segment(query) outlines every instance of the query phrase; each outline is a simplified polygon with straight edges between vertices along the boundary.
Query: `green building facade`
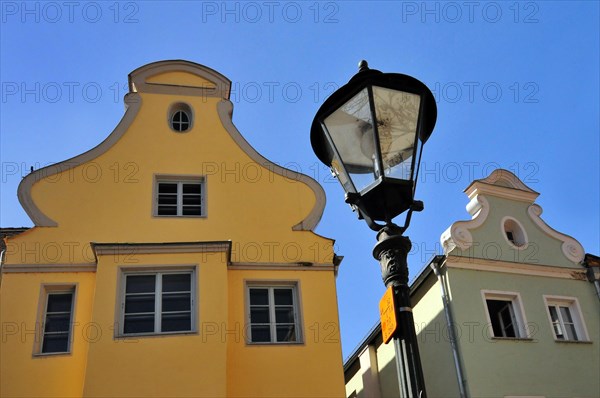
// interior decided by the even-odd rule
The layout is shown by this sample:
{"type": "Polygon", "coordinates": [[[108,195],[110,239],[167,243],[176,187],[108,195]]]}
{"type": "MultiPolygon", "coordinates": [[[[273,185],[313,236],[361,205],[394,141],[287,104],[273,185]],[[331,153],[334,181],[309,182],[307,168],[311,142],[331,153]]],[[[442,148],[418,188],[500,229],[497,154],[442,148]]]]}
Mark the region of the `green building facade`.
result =
{"type": "MultiPolygon", "coordinates": [[[[465,191],[470,200],[467,208],[472,220],[455,222],[440,236],[445,255],[435,256],[414,281],[411,287],[412,304],[428,396],[435,397],[600,397],[600,303],[593,284],[588,282],[583,262],[585,254],[583,247],[573,238],[551,228],[540,217],[542,210],[534,201],[540,195],[528,187],[509,171],[498,169],[486,178],[474,181],[465,191]]],[[[348,397],[398,397],[398,385],[393,344],[382,344],[380,328],[378,324],[345,363],[346,391],[348,397]]]]}

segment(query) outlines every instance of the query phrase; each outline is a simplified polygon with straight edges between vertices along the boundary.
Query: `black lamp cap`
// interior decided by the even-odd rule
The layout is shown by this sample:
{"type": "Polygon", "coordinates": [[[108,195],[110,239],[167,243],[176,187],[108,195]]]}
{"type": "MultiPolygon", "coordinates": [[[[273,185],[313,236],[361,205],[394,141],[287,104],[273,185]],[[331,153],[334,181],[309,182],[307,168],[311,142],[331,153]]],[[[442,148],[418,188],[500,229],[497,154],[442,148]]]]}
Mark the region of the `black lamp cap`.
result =
{"type": "Polygon", "coordinates": [[[325,164],[330,166],[333,156],[322,130],[321,121],[331,114],[364,88],[371,85],[418,94],[424,97],[424,103],[422,111],[427,112],[424,116],[419,138],[424,144],[433,131],[437,117],[437,108],[434,96],[426,85],[420,81],[408,75],[392,73],[383,73],[378,70],[370,69],[367,62],[363,60],[359,64],[359,71],[343,86],[329,96],[320,107],[316,114],[311,127],[311,145],[317,157],[325,164]]]}

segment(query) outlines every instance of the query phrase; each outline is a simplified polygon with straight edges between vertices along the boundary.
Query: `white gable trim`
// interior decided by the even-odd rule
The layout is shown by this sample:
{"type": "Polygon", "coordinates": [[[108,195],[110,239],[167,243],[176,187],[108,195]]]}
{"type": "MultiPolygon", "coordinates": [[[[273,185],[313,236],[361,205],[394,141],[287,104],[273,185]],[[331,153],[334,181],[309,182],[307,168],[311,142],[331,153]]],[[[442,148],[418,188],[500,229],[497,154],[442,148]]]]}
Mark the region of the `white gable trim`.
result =
{"type": "Polygon", "coordinates": [[[531,219],[546,235],[563,242],[561,248],[564,255],[571,261],[578,263],[584,260],[585,253],[581,244],[571,236],[558,232],[546,224],[540,217],[543,211],[543,209],[538,204],[533,204],[528,207],[527,212],[531,219]]]}
{"type": "Polygon", "coordinates": [[[487,178],[473,181],[466,189],[465,192],[470,199],[476,195],[483,194],[529,203],[533,203],[540,194],[525,185],[519,178],[509,171],[504,169],[496,169],[487,178]]]}
{"type": "Polygon", "coordinates": [[[571,268],[543,265],[533,265],[521,263],[515,263],[497,260],[481,259],[479,258],[475,259],[456,256],[448,256],[445,265],[449,268],[465,269],[472,270],[494,272],[509,274],[517,274],[521,275],[550,277],[554,278],[587,281],[584,269],[580,270],[571,268]]]}
{"type": "Polygon", "coordinates": [[[469,221],[458,221],[454,223],[441,235],[440,240],[446,254],[453,250],[455,247],[459,247],[461,250],[465,250],[469,248],[473,245],[473,237],[469,230],[477,228],[485,222],[489,214],[490,206],[485,196],[478,195],[473,197],[467,206],[468,211],[472,215],[473,219],[469,221]]]}

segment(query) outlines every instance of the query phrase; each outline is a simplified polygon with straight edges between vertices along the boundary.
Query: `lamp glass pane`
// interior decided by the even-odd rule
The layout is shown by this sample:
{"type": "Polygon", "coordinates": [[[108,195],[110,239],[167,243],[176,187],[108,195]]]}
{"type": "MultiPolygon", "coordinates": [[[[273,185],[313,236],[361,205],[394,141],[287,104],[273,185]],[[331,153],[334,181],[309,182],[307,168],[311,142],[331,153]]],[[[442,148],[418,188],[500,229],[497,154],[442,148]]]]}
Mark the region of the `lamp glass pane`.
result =
{"type": "MultiPolygon", "coordinates": [[[[380,176],[376,161],[376,156],[372,117],[369,102],[368,91],[366,87],[358,93],[324,120],[325,126],[333,143],[336,148],[343,166],[339,164],[332,164],[335,174],[344,175],[340,168],[344,166],[356,190],[361,191],[380,176]]],[[[346,184],[342,183],[346,189],[346,184]]]]}
{"type": "Polygon", "coordinates": [[[412,180],[412,162],[415,151],[416,136],[420,106],[420,95],[374,86],[373,92],[381,154],[385,176],[406,180],[412,180]]]}
{"type": "Polygon", "coordinates": [[[334,154],[332,161],[331,167],[331,171],[334,177],[338,179],[346,193],[347,192],[357,192],[352,181],[351,183],[350,177],[347,172],[337,154],[334,154]]]}

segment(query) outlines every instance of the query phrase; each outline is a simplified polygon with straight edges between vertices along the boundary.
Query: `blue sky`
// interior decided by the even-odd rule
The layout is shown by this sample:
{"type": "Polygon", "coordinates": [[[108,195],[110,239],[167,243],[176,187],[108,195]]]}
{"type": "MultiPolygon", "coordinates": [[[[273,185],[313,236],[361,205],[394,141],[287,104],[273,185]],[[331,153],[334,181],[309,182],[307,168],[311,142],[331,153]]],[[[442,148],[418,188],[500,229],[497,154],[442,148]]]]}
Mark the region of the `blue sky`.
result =
{"type": "Polygon", "coordinates": [[[496,167],[508,169],[541,194],[537,202],[545,209],[542,217],[550,226],[579,240],[587,252],[599,254],[599,168],[599,50],[599,2],[587,1],[464,2],[362,1],[340,2],[223,2],[219,1],[39,2],[1,2],[0,61],[1,100],[0,135],[2,172],[0,226],[32,226],[16,197],[18,182],[29,170],[72,157],[95,146],[109,134],[121,118],[128,72],[147,63],[165,59],[185,59],[209,66],[233,80],[234,123],[250,143],[268,159],[314,177],[324,186],[328,198],[324,216],[315,232],[336,239],[336,251],[345,257],[337,279],[343,352],[347,356],[378,318],[377,304],[384,290],[376,262],[371,257],[375,234],[343,204],[343,192],[310,150],[309,134],[312,118],[324,99],[356,73],[358,60],[367,59],[372,69],[413,75],[428,85],[438,100],[438,126],[425,146],[417,197],[425,202],[425,212],[415,214],[408,232],[415,246],[408,260],[413,277],[432,255],[441,252],[439,236],[452,222],[468,218],[463,190],[473,179],[486,177],[496,167]]]}

